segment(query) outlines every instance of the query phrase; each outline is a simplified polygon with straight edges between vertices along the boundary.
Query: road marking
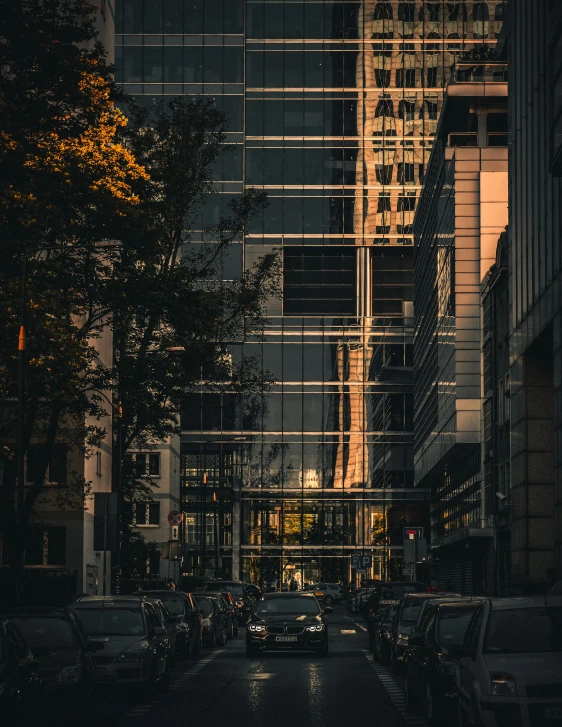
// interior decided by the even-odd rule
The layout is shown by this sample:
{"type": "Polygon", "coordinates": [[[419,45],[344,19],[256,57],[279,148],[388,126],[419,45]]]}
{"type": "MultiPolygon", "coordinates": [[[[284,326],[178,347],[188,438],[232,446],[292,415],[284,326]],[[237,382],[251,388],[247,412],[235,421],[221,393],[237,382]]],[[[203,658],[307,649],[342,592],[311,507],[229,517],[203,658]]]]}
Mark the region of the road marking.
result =
{"type": "MultiPolygon", "coordinates": [[[[184,688],[186,683],[190,678],[195,676],[210,662],[225,651],[225,649],[219,649],[190,667],[189,669],[174,676],[169,687],[169,691],[175,691],[184,688]]],[[[158,701],[155,700],[136,706],[127,713],[124,717],[126,719],[143,716],[149,712],[158,705],[158,701]]]]}
{"type": "Polygon", "coordinates": [[[399,713],[400,713],[408,727],[428,727],[427,721],[421,717],[414,715],[408,714],[405,707],[404,694],[402,690],[390,672],[384,667],[375,661],[372,654],[366,650],[362,650],[362,652],[377,675],[388,695],[399,713]]]}
{"type": "Polygon", "coordinates": [[[350,634],[355,634],[357,633],[355,629],[351,629],[347,630],[348,629],[342,629],[341,632],[341,634],[349,635],[350,634]]]}
{"type": "Polygon", "coordinates": [[[366,632],[369,630],[361,624],[354,622],[355,626],[359,627],[361,629],[365,632],[366,632]]]}

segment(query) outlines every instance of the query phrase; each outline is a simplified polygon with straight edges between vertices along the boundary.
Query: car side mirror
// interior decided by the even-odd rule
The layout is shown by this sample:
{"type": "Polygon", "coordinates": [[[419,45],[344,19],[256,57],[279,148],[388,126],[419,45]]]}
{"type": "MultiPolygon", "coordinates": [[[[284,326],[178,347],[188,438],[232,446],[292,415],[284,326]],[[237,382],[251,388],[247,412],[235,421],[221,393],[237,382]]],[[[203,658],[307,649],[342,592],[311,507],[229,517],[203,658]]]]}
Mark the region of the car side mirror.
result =
{"type": "Polygon", "coordinates": [[[325,614],[329,614],[333,612],[333,608],[329,606],[325,606],[323,610],[325,614]]]}
{"type": "Polygon", "coordinates": [[[422,632],[418,632],[413,634],[409,637],[408,644],[410,646],[419,646],[423,644],[424,640],[424,635],[422,632]]]}
{"type": "Polygon", "coordinates": [[[452,651],[453,655],[457,658],[470,658],[475,661],[476,654],[475,650],[468,646],[464,644],[460,644],[452,647],[452,651]]]}
{"type": "Polygon", "coordinates": [[[88,653],[92,653],[104,650],[104,646],[103,642],[97,641],[88,641],[86,646],[86,650],[88,653]]]}

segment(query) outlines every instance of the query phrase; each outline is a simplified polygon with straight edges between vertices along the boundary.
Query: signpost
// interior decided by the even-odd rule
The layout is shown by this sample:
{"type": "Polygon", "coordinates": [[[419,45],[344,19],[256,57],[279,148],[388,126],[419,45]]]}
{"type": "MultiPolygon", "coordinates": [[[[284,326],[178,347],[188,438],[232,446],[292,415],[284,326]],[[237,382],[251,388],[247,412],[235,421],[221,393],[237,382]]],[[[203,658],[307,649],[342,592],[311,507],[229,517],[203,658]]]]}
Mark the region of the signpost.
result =
{"type": "Polygon", "coordinates": [[[417,580],[417,563],[427,559],[427,546],[426,541],[423,536],[423,527],[403,527],[404,563],[404,567],[408,569],[412,581],[417,580]]]}
{"type": "Polygon", "coordinates": [[[182,520],[182,516],[181,512],[176,510],[173,510],[168,513],[168,521],[170,525],[174,526],[178,526],[181,524],[182,520]]]}
{"type": "Polygon", "coordinates": [[[355,553],[351,555],[351,567],[359,573],[365,573],[371,568],[372,564],[372,559],[371,555],[367,555],[359,553],[355,553]]]}

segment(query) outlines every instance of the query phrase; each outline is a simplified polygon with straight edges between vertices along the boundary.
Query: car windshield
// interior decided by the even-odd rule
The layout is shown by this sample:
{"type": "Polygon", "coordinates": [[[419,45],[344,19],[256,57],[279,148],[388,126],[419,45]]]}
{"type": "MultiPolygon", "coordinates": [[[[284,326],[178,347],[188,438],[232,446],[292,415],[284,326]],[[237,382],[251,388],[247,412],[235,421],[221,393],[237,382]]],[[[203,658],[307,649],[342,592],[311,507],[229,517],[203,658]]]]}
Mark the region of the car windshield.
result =
{"type": "Polygon", "coordinates": [[[183,614],[183,602],[181,596],[170,591],[171,592],[159,592],[155,594],[146,593],[147,596],[157,598],[163,602],[164,602],[168,610],[175,615],[183,614]]]}
{"type": "Polygon", "coordinates": [[[438,632],[438,642],[443,645],[448,646],[462,643],[471,617],[476,607],[476,605],[469,607],[462,607],[446,608],[442,609],[439,617],[438,632]]]}
{"type": "Polygon", "coordinates": [[[538,607],[504,610],[492,612],[487,626],[484,644],[484,653],[529,653],[562,652],[562,607],[538,607]]]}
{"type": "Polygon", "coordinates": [[[56,649],[59,648],[63,649],[76,648],[76,643],[73,631],[70,624],[67,620],[59,618],[51,618],[31,617],[29,618],[14,618],[13,621],[22,633],[30,648],[33,649],[48,647],[56,649]]]}
{"type": "Polygon", "coordinates": [[[313,598],[309,597],[284,598],[267,598],[261,601],[256,610],[257,616],[266,616],[276,614],[313,615],[317,615],[320,611],[317,601],[313,598]]]}
{"type": "Polygon", "coordinates": [[[400,616],[400,623],[413,623],[417,622],[418,617],[420,613],[422,606],[422,602],[419,600],[405,600],[400,616]]]}
{"type": "Polygon", "coordinates": [[[139,608],[123,608],[100,607],[96,608],[81,608],[74,611],[82,624],[87,635],[90,636],[105,635],[112,636],[123,636],[142,635],[146,631],[141,611],[139,608]]]}

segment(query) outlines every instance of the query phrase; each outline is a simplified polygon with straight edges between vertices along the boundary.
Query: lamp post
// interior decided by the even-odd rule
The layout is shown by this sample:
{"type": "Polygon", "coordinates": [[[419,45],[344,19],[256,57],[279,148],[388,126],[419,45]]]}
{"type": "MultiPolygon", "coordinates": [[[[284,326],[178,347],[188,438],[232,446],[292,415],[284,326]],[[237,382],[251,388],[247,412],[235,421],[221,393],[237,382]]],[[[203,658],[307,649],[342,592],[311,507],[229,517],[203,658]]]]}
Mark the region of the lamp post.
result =
{"type": "MultiPolygon", "coordinates": [[[[20,316],[18,342],[18,398],[16,444],[16,471],[18,484],[17,491],[17,500],[18,524],[22,530],[21,537],[23,537],[23,513],[25,502],[25,439],[24,435],[25,421],[25,375],[27,292],[27,266],[31,255],[35,253],[59,251],[70,252],[76,250],[117,249],[122,246],[121,241],[113,240],[103,240],[86,244],[67,246],[62,245],[48,246],[36,246],[26,251],[23,257],[20,316]]],[[[23,548],[22,550],[21,567],[23,571],[23,548]]]]}

